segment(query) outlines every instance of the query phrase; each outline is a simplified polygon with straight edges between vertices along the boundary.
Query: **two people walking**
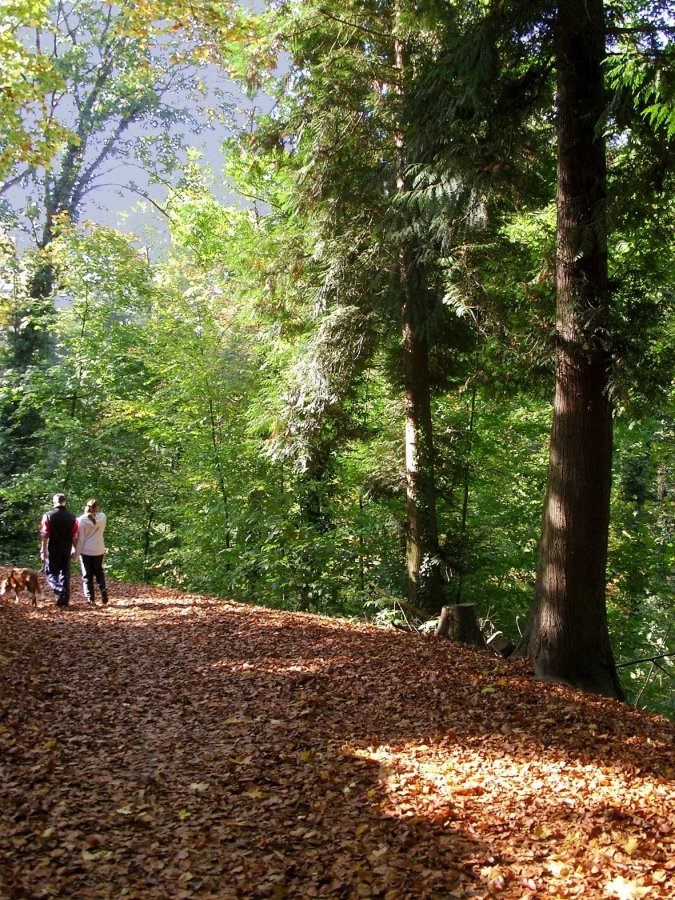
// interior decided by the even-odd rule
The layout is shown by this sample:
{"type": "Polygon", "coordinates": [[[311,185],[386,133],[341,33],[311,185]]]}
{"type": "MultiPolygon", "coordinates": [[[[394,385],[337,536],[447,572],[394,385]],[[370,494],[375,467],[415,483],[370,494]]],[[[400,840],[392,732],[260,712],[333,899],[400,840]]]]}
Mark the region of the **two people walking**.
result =
{"type": "Polygon", "coordinates": [[[48,585],[55,595],[57,607],[63,608],[68,606],[70,601],[70,560],[79,556],[82,575],[83,592],[88,603],[94,605],[94,582],[98,583],[102,604],[108,604],[108,593],[103,565],[105,550],[103,536],[106,525],[106,515],[101,511],[97,500],[93,499],[86,502],[82,516],[76,517],[67,507],[66,497],[62,494],[55,494],[53,498],[53,509],[42,516],[40,527],[41,545],[40,552],[48,585]]]}

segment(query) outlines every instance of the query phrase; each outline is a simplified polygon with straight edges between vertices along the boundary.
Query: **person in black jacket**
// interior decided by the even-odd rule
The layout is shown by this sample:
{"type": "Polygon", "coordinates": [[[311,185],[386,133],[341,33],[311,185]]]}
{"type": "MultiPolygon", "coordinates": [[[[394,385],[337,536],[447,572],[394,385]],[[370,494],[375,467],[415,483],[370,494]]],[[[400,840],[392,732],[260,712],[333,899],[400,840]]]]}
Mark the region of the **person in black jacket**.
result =
{"type": "Polygon", "coordinates": [[[68,607],[70,598],[70,570],[71,556],[74,554],[78,528],[77,519],[66,507],[66,497],[62,494],[55,494],[53,498],[54,508],[42,516],[40,527],[41,545],[40,556],[44,563],[44,569],[47,581],[55,595],[57,607],[68,607]]]}

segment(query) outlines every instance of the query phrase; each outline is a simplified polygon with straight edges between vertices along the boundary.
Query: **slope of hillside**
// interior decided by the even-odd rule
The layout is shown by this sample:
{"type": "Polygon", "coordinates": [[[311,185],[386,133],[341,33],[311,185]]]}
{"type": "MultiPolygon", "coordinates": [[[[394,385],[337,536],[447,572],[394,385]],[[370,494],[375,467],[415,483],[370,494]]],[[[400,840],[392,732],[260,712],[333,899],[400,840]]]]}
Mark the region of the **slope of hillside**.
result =
{"type": "Polygon", "coordinates": [[[87,608],[78,593],[70,610],[58,611],[45,601],[34,610],[27,602],[0,600],[0,896],[4,898],[274,898],[619,897],[675,898],[675,725],[622,705],[532,680],[525,665],[510,663],[446,641],[313,616],[286,613],[167,590],[116,583],[111,607],[87,608]]]}

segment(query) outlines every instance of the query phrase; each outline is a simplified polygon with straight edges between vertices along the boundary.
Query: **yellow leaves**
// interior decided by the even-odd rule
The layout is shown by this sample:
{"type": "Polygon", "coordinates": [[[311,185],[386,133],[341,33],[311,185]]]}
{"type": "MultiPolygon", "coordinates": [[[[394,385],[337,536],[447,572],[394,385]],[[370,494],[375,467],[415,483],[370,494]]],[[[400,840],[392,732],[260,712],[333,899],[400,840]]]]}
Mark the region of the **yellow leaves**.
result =
{"type": "Polygon", "coordinates": [[[638,847],[639,843],[637,839],[632,835],[622,846],[623,851],[628,855],[632,855],[638,847]]]}
{"type": "Polygon", "coordinates": [[[178,818],[180,821],[184,821],[191,817],[192,813],[189,810],[185,809],[181,809],[178,813],[178,818]]]}
{"type": "Polygon", "coordinates": [[[372,851],[369,855],[369,859],[372,861],[376,861],[386,855],[389,850],[389,844],[379,844],[377,848],[372,851]]]}
{"type": "Polygon", "coordinates": [[[605,892],[608,896],[619,898],[619,900],[634,900],[645,896],[650,893],[650,888],[642,886],[639,882],[632,880],[628,881],[621,876],[617,876],[613,881],[605,885],[605,892]]]}
{"type": "Polygon", "coordinates": [[[85,848],[81,852],[82,859],[86,862],[92,862],[98,859],[101,855],[102,851],[90,851],[85,848]]]}
{"type": "Polygon", "coordinates": [[[118,813],[125,816],[133,815],[133,810],[131,806],[122,806],[124,807],[117,808],[116,811],[118,813]]]}
{"type": "Polygon", "coordinates": [[[256,786],[253,787],[243,792],[243,795],[252,799],[264,799],[269,795],[256,786]]]}
{"type": "Polygon", "coordinates": [[[204,792],[208,790],[210,786],[207,782],[194,782],[189,785],[190,790],[198,792],[204,792]]]}
{"type": "Polygon", "coordinates": [[[491,890],[495,891],[499,891],[504,889],[506,885],[506,872],[501,867],[495,866],[489,866],[481,870],[481,874],[486,880],[491,890]]]}
{"type": "Polygon", "coordinates": [[[508,687],[510,683],[508,679],[502,676],[498,678],[492,683],[485,685],[481,690],[481,694],[489,695],[492,694],[497,693],[499,688],[508,687]]]}
{"type": "Polygon", "coordinates": [[[533,837],[539,840],[543,840],[548,838],[551,834],[551,830],[545,825],[539,822],[535,827],[532,832],[533,837]]]}

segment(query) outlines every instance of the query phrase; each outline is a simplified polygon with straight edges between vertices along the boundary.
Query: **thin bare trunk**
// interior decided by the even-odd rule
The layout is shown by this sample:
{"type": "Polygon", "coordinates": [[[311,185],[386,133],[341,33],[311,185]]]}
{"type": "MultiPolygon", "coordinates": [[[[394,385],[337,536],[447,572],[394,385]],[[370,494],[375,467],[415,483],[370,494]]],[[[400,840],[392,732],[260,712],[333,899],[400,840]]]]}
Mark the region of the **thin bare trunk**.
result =
{"type": "Polygon", "coordinates": [[[475,379],[472,388],[469,425],[468,431],[469,435],[469,444],[464,475],[462,509],[459,539],[459,543],[461,556],[457,590],[455,600],[456,605],[461,603],[464,584],[464,544],[466,533],[468,514],[468,507],[470,488],[470,471],[471,455],[473,444],[477,390],[478,381],[475,379]]]}

